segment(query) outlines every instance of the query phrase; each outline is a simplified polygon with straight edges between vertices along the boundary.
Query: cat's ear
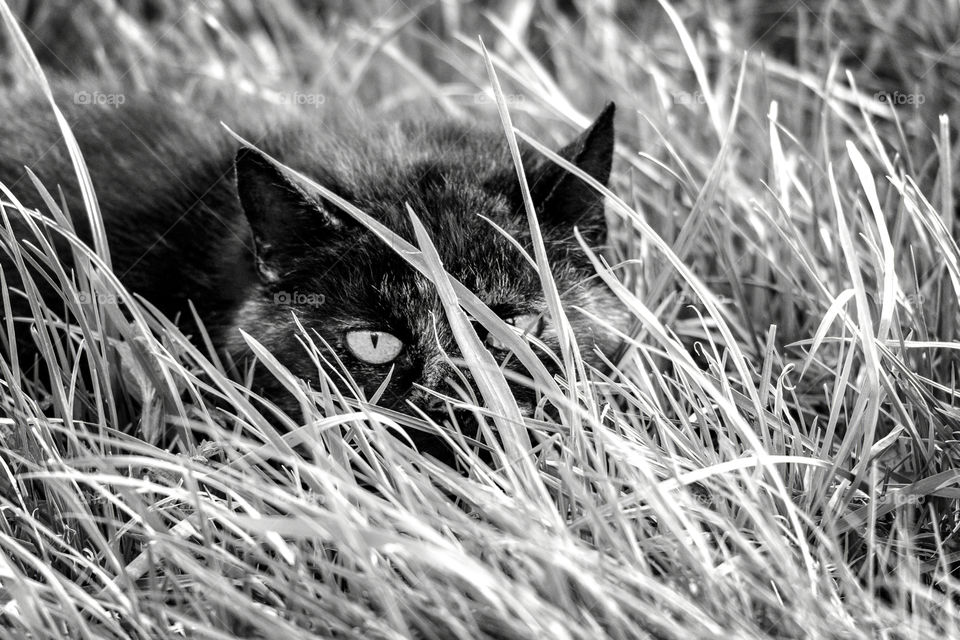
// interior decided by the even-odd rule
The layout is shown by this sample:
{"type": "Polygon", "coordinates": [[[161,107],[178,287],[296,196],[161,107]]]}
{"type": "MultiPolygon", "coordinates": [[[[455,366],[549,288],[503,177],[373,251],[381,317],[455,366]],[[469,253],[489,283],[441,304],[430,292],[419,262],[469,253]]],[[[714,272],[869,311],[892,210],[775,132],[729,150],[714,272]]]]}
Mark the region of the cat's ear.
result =
{"type": "MultiPolygon", "coordinates": [[[[602,240],[606,228],[604,215],[603,198],[595,189],[579,178],[552,162],[546,161],[534,169],[529,181],[532,198],[540,214],[541,224],[568,227],[578,226],[586,239],[593,243],[602,240]]],[[[558,151],[558,155],[575,165],[602,185],[606,186],[610,175],[614,150],[614,125],[615,105],[611,102],[604,109],[592,125],[573,141],[558,151]]]]}
{"type": "Polygon", "coordinates": [[[268,284],[279,281],[292,267],[298,255],[309,248],[308,238],[329,237],[331,233],[342,226],[342,222],[315,198],[311,198],[307,192],[268,158],[257,150],[244,147],[237,152],[235,160],[236,181],[239,200],[252,232],[258,273],[262,281],[268,284]]]}

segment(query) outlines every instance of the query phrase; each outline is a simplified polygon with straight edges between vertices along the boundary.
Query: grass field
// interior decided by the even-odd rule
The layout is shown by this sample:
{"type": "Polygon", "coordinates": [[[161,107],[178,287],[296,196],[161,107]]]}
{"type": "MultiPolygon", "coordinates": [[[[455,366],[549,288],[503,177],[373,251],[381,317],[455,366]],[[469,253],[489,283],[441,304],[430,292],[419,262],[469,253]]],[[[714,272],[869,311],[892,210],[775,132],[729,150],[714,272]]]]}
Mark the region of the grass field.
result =
{"type": "MultiPolygon", "coordinates": [[[[575,353],[565,354],[566,376],[534,382],[548,401],[518,429],[516,405],[498,373],[482,389],[483,423],[498,429],[504,446],[483,459],[461,446],[465,474],[424,459],[395,437],[424,423],[339,394],[333,366],[307,386],[279,369],[277,375],[302,398],[306,415],[280,421],[171,324],[124,290],[106,268],[105,247],[77,247],[72,264],[60,265],[44,241],[52,226],[70,234],[54,185],[21,185],[3,193],[2,260],[46,263],[65,300],[58,308],[34,305],[34,338],[51,374],[36,380],[11,347],[13,334],[30,331],[29,320],[4,313],[0,385],[0,637],[43,638],[872,638],[959,638],[960,473],[957,469],[960,257],[956,239],[957,94],[960,90],[960,4],[891,2],[617,2],[354,2],[169,0],[12,2],[4,5],[3,84],[43,87],[42,73],[90,82],[89,100],[107,99],[100,86],[169,90],[185,101],[211,90],[333,106],[359,104],[372,116],[427,99],[453,115],[498,125],[498,108],[508,109],[520,133],[553,148],[587,125],[609,99],[618,103],[618,149],[608,201],[610,245],[595,266],[636,320],[619,357],[603,370],[584,369],[575,353]],[[50,194],[30,239],[13,240],[8,223],[17,189],[50,194]]],[[[439,287],[449,283],[423,241],[422,266],[439,287]]],[[[3,286],[4,309],[17,293],[3,286]]]]}

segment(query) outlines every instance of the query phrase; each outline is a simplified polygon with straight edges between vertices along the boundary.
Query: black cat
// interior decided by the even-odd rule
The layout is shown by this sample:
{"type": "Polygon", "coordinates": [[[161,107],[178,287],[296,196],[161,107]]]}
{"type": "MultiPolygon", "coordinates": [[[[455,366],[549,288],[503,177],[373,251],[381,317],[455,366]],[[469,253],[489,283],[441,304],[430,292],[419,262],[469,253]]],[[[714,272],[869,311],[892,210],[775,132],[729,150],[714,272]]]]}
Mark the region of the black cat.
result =
{"type": "MultiPolygon", "coordinates": [[[[114,268],[123,283],[171,316],[189,317],[187,301],[192,301],[217,347],[240,359],[248,352],[238,329],[253,335],[292,371],[308,381],[317,377],[316,366],[295,338],[294,312],[305,327],[325,338],[369,395],[393,372],[382,403],[404,410],[408,402],[429,405],[429,395],[414,385],[443,391],[451,374],[447,358],[460,355],[432,284],[372,233],[288,175],[254,149],[242,148],[219,126],[222,119],[270,155],[332,190],[407,239],[413,238],[406,205],[420,216],[449,271],[509,323],[536,334],[548,347],[557,347],[537,272],[485,218],[494,221],[530,252],[530,235],[516,175],[502,130],[424,118],[364,123],[323,110],[187,107],[154,95],[86,94],[60,87],[59,102],[83,152],[98,195],[114,268]]],[[[554,275],[565,306],[585,308],[619,326],[626,322],[575,240],[574,226],[595,246],[603,243],[606,231],[602,198],[587,184],[526,148],[524,162],[554,275]]],[[[54,119],[40,97],[10,93],[0,103],[7,116],[0,123],[0,179],[29,205],[46,210],[23,174],[26,164],[50,190],[59,185],[82,237],[90,238],[80,191],[54,119]]],[[[561,150],[560,154],[605,185],[610,175],[614,136],[612,103],[582,135],[561,150]]],[[[585,357],[595,363],[594,346],[609,354],[618,341],[579,312],[568,309],[585,357]]],[[[260,382],[281,406],[295,409],[265,376],[260,382]]],[[[8,282],[19,281],[5,253],[0,256],[8,282]]],[[[481,335],[495,355],[504,354],[497,340],[481,335]]],[[[29,307],[14,295],[14,312],[24,315],[29,307]]],[[[533,395],[517,390],[527,410],[533,395]]]]}

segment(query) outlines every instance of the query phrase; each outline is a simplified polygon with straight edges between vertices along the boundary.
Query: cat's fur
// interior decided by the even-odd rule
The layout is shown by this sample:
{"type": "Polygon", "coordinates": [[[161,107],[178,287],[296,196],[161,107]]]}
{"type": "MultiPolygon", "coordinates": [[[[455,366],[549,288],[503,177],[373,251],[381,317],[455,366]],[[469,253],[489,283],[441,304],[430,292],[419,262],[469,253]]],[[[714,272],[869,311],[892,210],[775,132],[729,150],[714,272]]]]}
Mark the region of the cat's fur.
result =
{"type": "MultiPolygon", "coordinates": [[[[233,109],[228,115],[209,107],[192,109],[152,95],[126,95],[122,106],[77,105],[66,91],[59,102],[84,153],[100,203],[114,267],[124,284],[170,315],[183,314],[192,299],[216,345],[240,357],[246,352],[238,328],[255,336],[298,376],[315,381],[317,369],[295,338],[293,314],[333,346],[358,383],[370,394],[381,384],[391,365],[371,365],[353,357],[344,344],[345,331],[360,328],[387,330],[405,342],[383,402],[403,410],[408,400],[423,404],[428,397],[414,385],[443,390],[450,373],[447,362],[459,354],[433,286],[375,236],[332,205],[307,192],[255,151],[242,149],[217,123],[222,119],[275,158],[316,180],[403,236],[412,239],[406,204],[420,216],[440,253],[445,268],[504,318],[546,310],[537,273],[484,217],[495,221],[530,252],[530,237],[516,175],[502,130],[446,121],[355,122],[343,117],[335,125],[308,112],[233,109]]],[[[581,306],[618,324],[611,293],[599,283],[574,237],[575,224],[593,246],[603,243],[606,231],[602,198],[588,186],[527,149],[524,161],[554,274],[566,307],[581,306]]],[[[38,96],[6,95],[0,105],[7,117],[0,121],[0,179],[28,204],[44,210],[23,172],[29,165],[49,189],[59,184],[80,230],[89,237],[77,182],[53,117],[38,96]]],[[[613,152],[613,105],[585,132],[560,153],[603,184],[609,179],[613,152]]],[[[590,360],[595,346],[609,354],[617,341],[570,308],[584,353],[590,360]]],[[[558,347],[549,326],[541,337],[548,346],[558,347]]],[[[0,256],[9,281],[17,282],[6,256],[0,256]]]]}

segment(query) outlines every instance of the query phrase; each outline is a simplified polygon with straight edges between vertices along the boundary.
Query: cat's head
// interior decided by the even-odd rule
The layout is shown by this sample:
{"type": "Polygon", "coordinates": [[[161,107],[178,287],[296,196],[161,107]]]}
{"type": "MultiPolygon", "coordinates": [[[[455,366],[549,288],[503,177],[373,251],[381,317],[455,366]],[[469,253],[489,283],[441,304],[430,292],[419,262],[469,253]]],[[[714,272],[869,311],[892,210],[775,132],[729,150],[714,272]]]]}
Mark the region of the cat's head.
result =
{"type": "MultiPolygon", "coordinates": [[[[259,285],[237,312],[234,324],[256,337],[286,365],[309,381],[317,377],[316,366],[297,340],[293,313],[307,329],[320,335],[333,349],[368,397],[390,376],[383,402],[403,411],[409,400],[423,407],[431,396],[421,388],[450,393],[447,380],[460,380],[448,362],[461,356],[432,283],[371,232],[333,205],[307,190],[257,151],[242,149],[236,159],[238,196],[253,233],[259,285]]],[[[527,218],[515,169],[502,132],[472,130],[463,126],[415,123],[395,126],[390,134],[374,139],[361,138],[319,155],[316,166],[296,167],[408,240],[413,236],[406,205],[410,206],[425,225],[448,273],[463,283],[505,321],[533,333],[556,352],[559,343],[546,307],[538,273],[515,244],[533,254],[527,218]]],[[[581,307],[621,327],[627,320],[607,288],[600,282],[576,239],[575,227],[594,248],[604,243],[606,232],[603,199],[591,186],[529,149],[523,151],[524,164],[553,275],[587,362],[597,362],[595,348],[609,355],[618,345],[615,337],[572,307],[581,307]]],[[[613,107],[611,103],[588,129],[558,153],[604,186],[608,182],[614,150],[613,107]]],[[[506,355],[503,345],[476,325],[480,336],[500,362],[506,355]]],[[[521,405],[531,409],[534,393],[518,389],[521,405]]]]}

